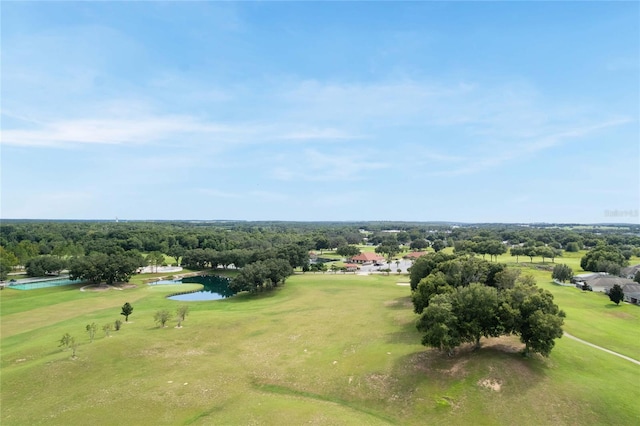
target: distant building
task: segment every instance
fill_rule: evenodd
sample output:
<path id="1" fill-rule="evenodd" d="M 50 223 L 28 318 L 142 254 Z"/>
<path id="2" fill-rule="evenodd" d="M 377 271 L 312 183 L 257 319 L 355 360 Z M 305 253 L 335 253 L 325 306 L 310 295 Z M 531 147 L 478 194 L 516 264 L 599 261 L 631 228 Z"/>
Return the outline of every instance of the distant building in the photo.
<path id="1" fill-rule="evenodd" d="M 620 275 L 629 279 L 634 279 L 634 278 L 638 271 L 640 271 L 640 264 L 632 266 L 631 266 L 621 269 L 620 274 Z"/>
<path id="2" fill-rule="evenodd" d="M 358 264 L 348 263 L 344 265 L 345 267 L 345 271 L 348 272 L 356 272 L 359 268 Z"/>
<path id="3" fill-rule="evenodd" d="M 640 284 L 628 278 L 620 277 L 608 274 L 603 272 L 595 273 L 577 275 L 572 278 L 572 282 L 579 288 L 583 288 L 585 285 L 593 291 L 598 292 L 608 293 L 615 284 L 617 284 L 622 288 L 624 295 L 624 301 L 633 304 L 640 305 Z"/>
<path id="4" fill-rule="evenodd" d="M 586 284 L 592 291 L 608 293 L 611 288 L 617 283 L 620 287 L 630 284 L 637 284 L 632 280 L 612 275 L 602 272 L 586 274 L 577 275 L 572 278 L 572 282 L 579 288 L 581 288 Z"/>
<path id="5" fill-rule="evenodd" d="M 351 263 L 360 264 L 370 264 L 384 261 L 384 257 L 381 256 L 376 253 L 368 252 L 364 252 L 352 257 L 350 260 Z"/>
<path id="6" fill-rule="evenodd" d="M 624 301 L 628 302 L 633 304 L 640 305 L 640 284 L 636 283 L 631 284 L 627 284 L 622 287 L 624 295 Z"/>

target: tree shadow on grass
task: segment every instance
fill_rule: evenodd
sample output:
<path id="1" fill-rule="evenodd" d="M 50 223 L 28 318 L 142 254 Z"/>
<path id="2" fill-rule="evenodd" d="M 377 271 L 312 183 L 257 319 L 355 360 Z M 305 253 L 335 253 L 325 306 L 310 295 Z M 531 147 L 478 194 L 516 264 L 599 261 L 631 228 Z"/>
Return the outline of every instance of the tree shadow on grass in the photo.
<path id="1" fill-rule="evenodd" d="M 242 303 L 260 300 L 270 299 L 276 297 L 280 291 L 284 287 L 280 286 L 273 289 L 259 292 L 255 293 L 245 292 L 238 293 L 231 297 L 224 299 L 225 302 L 230 303 Z"/>
<path id="2" fill-rule="evenodd" d="M 402 381 L 404 389 L 415 389 L 422 386 L 428 386 L 438 390 L 438 394 L 432 394 L 434 408 L 438 408 L 445 400 L 448 407 L 456 406 L 456 395 L 460 398 L 459 392 L 461 388 L 477 387 L 482 388 L 489 384 L 493 384 L 505 391 L 532 386 L 546 378 L 549 366 L 546 359 L 540 356 L 524 357 L 521 352 L 521 347 L 513 337 L 503 337 L 495 339 L 483 339 L 484 346 L 474 351 L 474 345 L 468 344 L 458 347 L 453 356 L 430 348 L 408 354 L 398 359 L 393 366 L 392 375 Z"/>
<path id="3" fill-rule="evenodd" d="M 413 311 L 413 304 L 411 300 L 411 296 L 404 296 L 395 299 L 384 302 L 384 306 L 388 309 L 399 310 L 408 310 Z"/>
<path id="4" fill-rule="evenodd" d="M 416 326 L 415 321 L 411 321 L 405 324 L 400 325 L 398 330 L 391 333 L 386 334 L 386 342 L 393 344 L 407 344 L 412 345 L 419 344 L 421 340 L 421 333 L 417 330 Z"/>
<path id="5" fill-rule="evenodd" d="M 605 309 L 610 309 L 621 308 L 622 306 L 622 304 L 618 305 L 616 305 L 612 302 L 605 305 L 604 306 Z"/>

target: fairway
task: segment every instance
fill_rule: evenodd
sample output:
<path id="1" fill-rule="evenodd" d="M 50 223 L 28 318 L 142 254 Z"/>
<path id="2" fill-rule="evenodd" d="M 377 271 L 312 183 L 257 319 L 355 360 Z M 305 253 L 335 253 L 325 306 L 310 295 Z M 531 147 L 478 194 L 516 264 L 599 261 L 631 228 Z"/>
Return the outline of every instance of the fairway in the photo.
<path id="1" fill-rule="evenodd" d="M 121 424 L 292 424 L 632 424 L 640 415 L 640 407 L 634 402 L 640 377 L 639 366 L 569 339 L 560 339 L 548 360 L 537 356 L 526 359 L 516 352 L 521 348 L 517 338 L 483 339 L 483 348 L 475 353 L 465 346 L 452 358 L 421 346 L 407 287 L 396 284 L 409 278 L 405 276 L 362 276 L 326 273 L 291 276 L 286 285 L 274 292 L 255 296 L 243 295 L 222 301 L 189 303 L 190 313 L 180 330 L 172 320 L 168 328 L 157 328 L 152 317 L 159 308 L 174 311 L 181 304 L 164 298 L 178 286 L 144 286 L 121 291 L 81 292 L 74 286 L 28 291 L 5 290 L 0 293 L 2 313 L 2 410 L 0 420 L 3 425 L 46 424 L 50 425 Z M 599 334 L 599 315 L 579 316 L 582 309 L 604 310 L 605 301 L 569 288 L 552 288 L 541 272 L 537 277 L 541 285 L 557 293 L 559 306 L 568 311 L 566 330 L 579 337 L 637 358 L 637 346 L 627 334 L 638 329 L 637 307 L 625 306 L 618 315 L 604 317 L 601 328 L 619 328 L 625 331 L 607 338 Z M 108 338 L 100 331 L 92 344 L 83 328 L 92 321 L 101 326 L 120 318 L 120 308 L 127 300 L 135 307 L 128 324 Z M 59 338 L 67 331 L 79 341 L 76 358 L 57 347 Z M 588 319 L 591 326 L 579 326 Z"/>

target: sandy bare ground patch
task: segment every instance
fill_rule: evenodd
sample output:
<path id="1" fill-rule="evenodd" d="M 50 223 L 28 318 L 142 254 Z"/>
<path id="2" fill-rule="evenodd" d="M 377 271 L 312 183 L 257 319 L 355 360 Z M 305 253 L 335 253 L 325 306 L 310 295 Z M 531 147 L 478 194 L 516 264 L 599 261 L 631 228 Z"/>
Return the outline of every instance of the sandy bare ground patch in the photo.
<path id="1" fill-rule="evenodd" d="M 482 347 L 491 348 L 502 352 L 509 353 L 516 353 L 520 352 L 524 349 L 525 345 L 519 341 L 518 337 L 512 336 L 501 336 L 492 338 L 482 339 L 481 342 Z"/>
<path id="2" fill-rule="evenodd" d="M 123 288 L 118 287 L 110 285 L 101 285 L 91 284 L 81 287 L 80 290 L 81 292 L 88 291 L 96 291 L 101 292 L 113 289 L 114 290 L 123 290 Z"/>
<path id="3" fill-rule="evenodd" d="M 410 283 L 408 282 L 397 282 L 396 284 L 399 286 L 410 286 Z"/>
<path id="4" fill-rule="evenodd" d="M 501 381 L 500 381 L 496 379 L 487 378 L 485 379 L 481 379 L 478 383 L 479 386 L 484 387 L 493 391 L 498 392 L 501 390 L 501 385 L 502 385 Z"/>
<path id="5" fill-rule="evenodd" d="M 468 359 L 462 359 L 453 364 L 450 369 L 438 370 L 441 372 L 450 376 L 459 378 L 466 376 L 467 372 L 464 368 L 468 361 Z"/>

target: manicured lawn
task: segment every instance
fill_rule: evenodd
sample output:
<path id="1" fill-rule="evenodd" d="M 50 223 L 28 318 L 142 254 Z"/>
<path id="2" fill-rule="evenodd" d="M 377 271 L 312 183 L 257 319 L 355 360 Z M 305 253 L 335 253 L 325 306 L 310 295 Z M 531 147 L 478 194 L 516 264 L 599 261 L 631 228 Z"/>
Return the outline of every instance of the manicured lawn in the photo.
<path id="1" fill-rule="evenodd" d="M 574 287 L 565 287 L 554 284 L 548 272 L 527 269 L 523 270 L 534 275 L 539 286 L 553 292 L 555 303 L 563 309 L 567 315 L 564 328 L 569 333 L 593 343 L 621 353 L 636 359 L 640 359 L 640 306 L 622 303 L 617 307 L 604 293 L 590 292 L 584 292 Z"/>
<path id="2" fill-rule="evenodd" d="M 157 309 L 175 310 L 181 303 L 164 298 L 181 286 L 144 286 L 122 291 L 80 292 L 75 287 L 22 291 L 7 289 L 0 293 L 2 331 L 0 364 L 2 384 L 0 423 L 4 425 L 42 424 L 59 425 L 112 424 L 156 425 L 163 424 L 490 424 L 633 424 L 640 416 L 636 397 L 640 370 L 639 366 L 568 339 L 560 339 L 550 357 L 526 359 L 516 352 L 521 347 L 516 337 L 484 340 L 482 350 L 474 352 L 465 347 L 452 359 L 420 345 L 407 287 L 396 285 L 408 277 L 308 274 L 292 276 L 281 290 L 256 296 L 242 295 L 222 301 L 189 303 L 190 313 L 182 329 L 156 327 L 152 316 Z M 628 331 L 637 325 L 638 317 L 574 314 L 571 333 L 591 341 L 593 327 L 578 328 L 583 320 Z M 121 318 L 120 308 L 127 300 L 135 307 L 130 322 L 109 338 L 100 332 L 92 344 L 83 328 L 89 323 L 105 324 Z M 571 289 L 552 289 L 564 310 L 592 309 L 597 313 L 612 311 L 577 292 L 573 299 Z M 79 340 L 78 359 L 57 347 L 57 342 L 67 331 Z M 621 333 L 610 338 L 609 344 L 620 338 L 620 348 L 633 351 L 632 337 Z M 543 272 L 536 272 L 540 282 L 545 285 Z"/>

